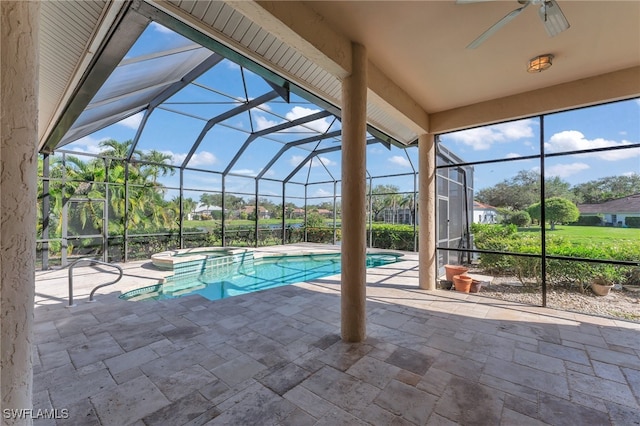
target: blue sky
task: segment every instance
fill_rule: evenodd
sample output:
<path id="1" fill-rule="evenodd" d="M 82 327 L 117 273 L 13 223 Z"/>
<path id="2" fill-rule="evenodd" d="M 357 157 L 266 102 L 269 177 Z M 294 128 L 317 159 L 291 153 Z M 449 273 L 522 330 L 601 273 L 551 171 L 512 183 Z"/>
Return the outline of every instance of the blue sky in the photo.
<path id="1" fill-rule="evenodd" d="M 146 125 L 138 146 L 140 150 L 156 149 L 172 156 L 174 165 L 181 164 L 207 120 L 245 101 L 267 93 L 272 89 L 259 77 L 225 59 L 154 112 Z M 640 101 L 632 100 L 601 106 L 545 116 L 545 148 L 548 153 L 640 143 Z M 264 104 L 252 112 L 235 116 L 216 126 L 207 134 L 190 162 L 189 167 L 222 172 L 251 131 L 257 131 L 320 111 L 318 107 L 292 94 L 290 105 L 277 98 Z M 442 135 L 442 142 L 466 162 L 500 158 L 513 158 L 539 153 L 539 121 L 534 118 Z M 557 176 L 574 184 L 606 176 L 640 173 L 640 148 L 615 152 L 577 155 L 548 159 L 545 166 L 547 175 Z M 328 117 L 254 141 L 233 168 L 231 172 L 252 177 L 259 173 L 284 143 L 340 128 L 340 122 Z M 394 147 L 390 150 L 377 143 L 367 148 L 367 168 L 373 176 L 408 173 L 419 166 L 417 148 L 402 150 Z M 121 141 L 133 139 L 142 119 L 139 113 L 68 145 L 64 149 L 93 153 L 100 152 L 99 141 L 112 138 Z M 151 24 L 127 55 L 128 60 L 170 48 L 182 48 L 191 42 L 159 25 Z M 340 151 L 317 156 L 307 167 L 303 167 L 293 180 L 299 182 L 316 182 L 340 179 Z M 475 167 L 475 190 L 493 185 L 516 174 L 519 170 L 539 168 L 539 160 L 522 161 Z M 283 180 L 309 153 L 315 144 L 306 148 L 291 148 L 263 176 Z M 185 172 L 185 187 L 196 190 L 221 191 L 221 175 L 195 172 Z M 254 192 L 254 179 L 230 177 L 226 183 L 227 191 Z M 376 179 L 373 184 L 395 184 L 402 191 L 413 191 L 413 178 L 405 177 Z M 333 192 L 333 183 L 309 186 L 309 197 L 330 197 Z M 259 192 L 264 195 L 281 196 L 281 184 L 263 182 Z M 287 185 L 287 195 L 302 197 L 305 189 L 300 185 Z M 179 187 L 178 173 L 161 179 L 167 187 Z M 338 139 L 327 139 L 318 144 L 319 149 L 338 145 Z M 169 197 L 178 193 L 173 190 L 168 192 Z"/>
<path id="2" fill-rule="evenodd" d="M 544 119 L 545 152 L 549 154 L 628 145 L 640 143 L 640 99 L 631 100 L 547 115 Z M 458 132 L 441 136 L 444 145 L 466 161 L 479 161 L 492 159 L 511 158 L 539 154 L 540 127 L 538 118 L 522 120 Z M 615 151 L 572 155 L 548 158 L 545 162 L 545 175 L 550 176 L 557 176 L 573 185 L 608 176 L 640 174 L 640 147 Z M 482 166 L 476 166 L 475 189 L 481 189 L 513 176 L 520 170 L 539 170 L 539 159 Z"/>

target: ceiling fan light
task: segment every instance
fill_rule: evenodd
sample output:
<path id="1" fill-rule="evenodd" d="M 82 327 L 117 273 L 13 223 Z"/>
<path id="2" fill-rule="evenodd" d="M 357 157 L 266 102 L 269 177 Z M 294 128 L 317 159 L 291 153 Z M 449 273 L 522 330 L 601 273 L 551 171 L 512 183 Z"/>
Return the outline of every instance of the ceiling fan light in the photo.
<path id="1" fill-rule="evenodd" d="M 558 5 L 554 0 L 544 1 L 539 10 L 539 15 L 544 25 L 546 31 L 551 38 L 568 29 L 570 26 L 565 16 Z"/>
<path id="2" fill-rule="evenodd" d="M 549 54 L 543 54 L 545 55 L 540 55 L 536 57 L 529 60 L 527 71 L 530 73 L 538 73 L 543 71 L 551 67 L 552 63 L 553 55 Z"/>

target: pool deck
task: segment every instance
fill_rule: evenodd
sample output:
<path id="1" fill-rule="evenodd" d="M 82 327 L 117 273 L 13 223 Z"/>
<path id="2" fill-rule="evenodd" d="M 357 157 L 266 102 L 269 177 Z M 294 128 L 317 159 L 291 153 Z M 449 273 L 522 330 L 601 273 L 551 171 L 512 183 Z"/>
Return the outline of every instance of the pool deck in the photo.
<path id="1" fill-rule="evenodd" d="M 443 290 L 419 291 L 417 255 L 410 253 L 404 262 L 367 269 L 367 341 L 351 345 L 340 341 L 340 276 L 335 276 L 216 301 L 193 296 L 161 301 L 128 302 L 117 298 L 122 292 L 154 284 L 171 272 L 156 270 L 149 261 L 122 264 L 126 276 L 116 285 L 98 290 L 95 303 L 86 303 L 91 287 L 116 277 L 102 267 L 77 267 L 74 281 L 77 306 L 67 309 L 67 270 L 36 272 L 34 379 L 34 409 L 68 409 L 69 420 L 35 420 L 35 425 L 184 425 L 445 425 L 638 424 L 640 405 L 640 324 L 547 309 Z M 308 244 L 260 248 L 260 252 L 336 251 L 335 247 Z"/>

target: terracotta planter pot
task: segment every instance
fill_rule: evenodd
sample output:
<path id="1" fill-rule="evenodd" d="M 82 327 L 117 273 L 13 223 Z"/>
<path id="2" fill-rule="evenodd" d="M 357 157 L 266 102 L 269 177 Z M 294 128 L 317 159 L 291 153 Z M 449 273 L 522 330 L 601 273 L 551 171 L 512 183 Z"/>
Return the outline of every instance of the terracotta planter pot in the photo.
<path id="1" fill-rule="evenodd" d="M 594 279 L 591 283 L 591 288 L 594 293 L 599 296 L 607 296 L 610 292 L 610 291 L 614 286 L 614 285 L 600 279 Z"/>
<path id="2" fill-rule="evenodd" d="M 465 274 L 468 270 L 469 269 L 465 267 L 460 265 L 445 265 L 446 280 L 449 281 L 453 281 L 453 277 L 456 275 L 461 275 Z"/>
<path id="3" fill-rule="evenodd" d="M 477 293 L 479 292 L 481 287 L 482 287 L 482 282 L 477 280 L 472 280 L 472 282 L 470 288 L 470 293 Z"/>
<path id="4" fill-rule="evenodd" d="M 453 275 L 453 280 L 455 288 L 456 291 L 468 293 L 470 292 L 470 288 L 473 280 L 471 277 L 464 275 L 455 275 L 454 277 Z"/>

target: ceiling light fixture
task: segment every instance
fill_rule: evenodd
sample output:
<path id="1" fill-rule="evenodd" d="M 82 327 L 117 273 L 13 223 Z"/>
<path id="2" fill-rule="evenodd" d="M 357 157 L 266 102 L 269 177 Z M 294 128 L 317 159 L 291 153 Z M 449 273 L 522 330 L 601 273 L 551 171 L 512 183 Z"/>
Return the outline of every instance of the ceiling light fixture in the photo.
<path id="1" fill-rule="evenodd" d="M 541 72 L 551 67 L 552 63 L 553 55 L 549 54 L 543 54 L 529 60 L 527 71 L 530 73 L 536 73 Z"/>

